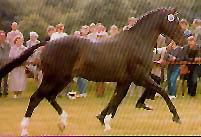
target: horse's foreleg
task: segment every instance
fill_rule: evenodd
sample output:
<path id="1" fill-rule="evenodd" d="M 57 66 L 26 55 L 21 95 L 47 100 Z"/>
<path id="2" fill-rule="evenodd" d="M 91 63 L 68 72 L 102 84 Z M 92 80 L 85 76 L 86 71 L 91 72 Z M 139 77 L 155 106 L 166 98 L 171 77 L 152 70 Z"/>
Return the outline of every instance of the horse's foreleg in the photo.
<path id="1" fill-rule="evenodd" d="M 49 102 L 54 108 L 58 113 L 60 116 L 60 122 L 58 124 L 59 129 L 62 131 L 64 130 L 67 124 L 67 113 L 63 110 L 62 109 L 58 103 L 56 101 L 54 97 L 46 97 Z"/>
<path id="2" fill-rule="evenodd" d="M 125 83 L 117 83 L 117 85 L 113 96 L 106 108 L 96 117 L 101 121 L 101 123 L 105 125 L 105 131 L 109 130 L 111 129 L 110 124 L 110 119 L 114 117 L 116 112 L 119 105 L 122 101 L 123 99 L 126 95 L 128 91 L 129 87 L 131 83 L 132 82 L 129 82 Z"/>
<path id="3" fill-rule="evenodd" d="M 65 129 L 67 122 L 67 113 L 64 111 L 62 109 L 58 103 L 56 101 L 56 97 L 58 94 L 58 93 L 62 91 L 62 90 L 67 84 L 61 82 L 56 84 L 55 83 L 55 88 L 53 88 L 53 89 L 46 97 L 46 98 L 49 102 L 54 108 L 58 113 L 60 116 L 60 121 L 58 125 L 60 130 L 63 131 Z"/>
<path id="4" fill-rule="evenodd" d="M 151 77 L 147 77 L 145 80 L 145 88 L 148 88 L 155 91 L 161 95 L 163 97 L 167 104 L 171 113 L 173 114 L 173 121 L 179 123 L 180 123 L 180 119 L 178 115 L 175 107 L 168 96 L 165 90 L 162 89 Z"/>
<path id="5" fill-rule="evenodd" d="M 31 96 L 29 104 L 25 114 L 25 116 L 22 121 L 21 124 L 22 132 L 21 130 L 21 135 L 24 136 L 28 134 L 28 130 L 27 129 L 29 124 L 29 120 L 31 117 L 34 110 L 38 105 L 44 97 L 46 97 L 53 87 L 52 88 L 52 83 L 48 82 L 47 80 L 43 80 L 40 86 L 36 92 Z"/>
<path id="6" fill-rule="evenodd" d="M 29 119 L 30 119 L 32 114 L 34 110 L 38 105 L 44 97 L 45 96 L 41 96 L 39 93 L 39 91 L 37 91 L 31 96 L 30 100 L 29 105 L 25 114 L 25 116 L 21 122 L 21 126 L 22 132 L 21 130 L 21 135 L 24 136 L 28 135 L 28 130 L 27 130 L 29 123 Z"/>

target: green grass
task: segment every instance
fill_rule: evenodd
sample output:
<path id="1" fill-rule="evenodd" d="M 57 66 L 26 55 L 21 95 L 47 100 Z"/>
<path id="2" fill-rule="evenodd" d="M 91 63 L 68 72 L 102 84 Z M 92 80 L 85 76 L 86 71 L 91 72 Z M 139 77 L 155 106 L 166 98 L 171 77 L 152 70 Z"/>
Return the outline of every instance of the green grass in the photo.
<path id="1" fill-rule="evenodd" d="M 177 109 L 179 115 L 181 119 L 182 123 L 181 125 L 175 124 L 172 120 L 172 116 L 167 107 L 164 101 L 161 97 L 157 97 L 155 101 L 147 101 L 147 103 L 154 108 L 154 111 L 146 111 L 139 109 L 135 109 L 135 104 L 138 98 L 135 91 L 135 96 L 131 97 L 128 94 L 123 101 L 118 110 L 115 117 L 111 122 L 112 130 L 109 132 L 104 132 L 102 127 L 99 122 L 95 117 L 107 104 L 111 97 L 114 90 L 114 85 L 111 84 L 107 85 L 105 95 L 106 96 L 97 98 L 95 94 L 95 86 L 90 82 L 88 89 L 88 94 L 87 98 L 82 98 L 74 100 L 70 100 L 66 98 L 57 98 L 58 102 L 67 113 L 68 111 L 68 125 L 64 132 L 60 132 L 57 126 L 59 118 L 56 112 L 49 103 L 45 100 L 42 101 L 39 106 L 34 112 L 30 121 L 29 132 L 31 136 L 52 135 L 62 136 L 67 135 L 200 135 L 201 133 L 201 99 L 200 90 L 201 88 L 199 84 L 198 91 L 198 95 L 193 98 L 188 96 L 182 97 L 180 91 L 179 85 L 178 88 L 178 93 L 177 99 L 173 101 L 173 102 Z M 7 136 L 13 136 L 20 135 L 20 123 L 23 117 L 29 102 L 29 98 L 36 88 L 35 83 L 31 80 L 29 80 L 29 85 L 24 93 L 22 98 L 18 99 L 13 99 L 10 92 L 8 98 L 0 98 L 0 136 Z M 73 89 L 77 88 L 73 84 Z"/>

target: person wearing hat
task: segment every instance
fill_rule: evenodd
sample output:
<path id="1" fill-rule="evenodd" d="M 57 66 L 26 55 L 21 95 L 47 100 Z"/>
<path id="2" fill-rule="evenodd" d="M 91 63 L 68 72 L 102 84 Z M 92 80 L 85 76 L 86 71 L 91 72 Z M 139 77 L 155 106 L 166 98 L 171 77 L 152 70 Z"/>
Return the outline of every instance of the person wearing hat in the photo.
<path id="1" fill-rule="evenodd" d="M 7 61 L 8 63 L 9 57 L 10 48 L 11 48 L 9 43 L 7 42 L 6 41 L 6 35 L 4 31 L 0 30 L 0 66 L 3 66 Z M 2 79 L 0 79 L 0 98 L 2 95 L 7 96 L 8 94 L 8 75 L 7 75 Z M 3 87 L 4 89 L 2 93 L 2 89 L 1 85 L 3 79 L 4 87 Z"/>
<path id="2" fill-rule="evenodd" d="M 16 98 L 20 96 L 25 89 L 26 87 L 26 80 L 25 65 L 21 65 L 23 66 L 20 66 L 12 70 L 9 76 L 10 78 L 10 85 L 9 83 L 10 89 L 13 93 L 14 94 L 13 98 Z M 14 45 L 12 46 L 11 47 L 9 55 L 9 58 L 12 59 L 16 58 L 21 55 L 21 53 L 27 49 L 23 44 L 23 40 L 20 36 L 16 36 L 14 39 Z"/>

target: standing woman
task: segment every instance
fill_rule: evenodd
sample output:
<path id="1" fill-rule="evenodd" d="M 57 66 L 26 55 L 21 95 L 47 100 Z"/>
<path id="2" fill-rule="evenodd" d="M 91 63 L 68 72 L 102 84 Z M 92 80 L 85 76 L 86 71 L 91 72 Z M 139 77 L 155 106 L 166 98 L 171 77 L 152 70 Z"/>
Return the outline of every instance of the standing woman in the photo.
<path id="1" fill-rule="evenodd" d="M 21 66 L 20 66 L 14 69 L 13 70 L 10 74 L 10 89 L 13 93 L 14 94 L 13 98 L 15 98 L 19 97 L 22 93 L 22 91 L 24 91 L 26 87 L 26 78 L 25 69 L 25 65 Z M 20 56 L 20 55 L 26 48 L 23 44 L 23 40 L 20 36 L 16 36 L 14 39 L 14 44 L 11 48 L 9 56 L 10 59 L 13 59 L 19 56 Z"/>

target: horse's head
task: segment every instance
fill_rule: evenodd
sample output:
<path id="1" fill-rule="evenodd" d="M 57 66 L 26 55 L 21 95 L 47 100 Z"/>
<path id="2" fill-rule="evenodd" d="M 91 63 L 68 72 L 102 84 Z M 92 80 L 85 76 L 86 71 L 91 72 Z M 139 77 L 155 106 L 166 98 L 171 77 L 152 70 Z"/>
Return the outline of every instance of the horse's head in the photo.
<path id="1" fill-rule="evenodd" d="M 167 35 L 169 37 L 173 40 L 174 40 L 176 44 L 181 46 L 187 43 L 187 39 L 184 35 L 184 33 L 179 23 L 179 18 L 177 17 L 177 13 L 175 8 L 171 8 L 167 10 L 166 10 L 161 17 L 163 17 L 162 20 L 162 22 L 160 28 L 163 34 Z"/>

